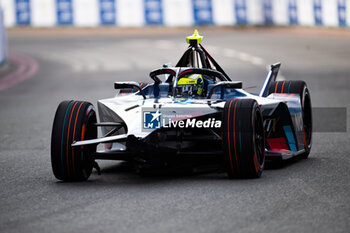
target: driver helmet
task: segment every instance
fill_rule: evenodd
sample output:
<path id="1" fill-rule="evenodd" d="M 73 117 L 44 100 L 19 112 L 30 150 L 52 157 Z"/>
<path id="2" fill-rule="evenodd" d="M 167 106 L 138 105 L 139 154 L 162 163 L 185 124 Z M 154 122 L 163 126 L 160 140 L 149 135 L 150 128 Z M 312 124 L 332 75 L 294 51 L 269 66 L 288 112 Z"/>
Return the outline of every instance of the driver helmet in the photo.
<path id="1" fill-rule="evenodd" d="M 177 94 L 182 96 L 185 97 L 198 96 L 202 96 L 204 87 L 204 82 L 203 78 L 201 74 L 194 74 L 187 77 L 180 78 L 177 83 Z"/>

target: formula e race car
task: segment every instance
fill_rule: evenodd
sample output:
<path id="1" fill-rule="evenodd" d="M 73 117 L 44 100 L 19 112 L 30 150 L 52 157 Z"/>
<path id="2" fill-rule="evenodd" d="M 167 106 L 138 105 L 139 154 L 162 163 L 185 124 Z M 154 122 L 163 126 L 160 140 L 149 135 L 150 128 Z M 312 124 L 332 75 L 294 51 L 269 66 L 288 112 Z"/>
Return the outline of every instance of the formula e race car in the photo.
<path id="1" fill-rule="evenodd" d="M 312 128 L 311 103 L 309 89 L 304 81 L 276 81 L 280 63 L 272 65 L 259 94 L 253 94 L 243 90 L 241 81 L 233 81 L 201 44 L 202 38 L 196 31 L 193 35 L 186 38 L 189 47 L 175 66 L 165 66 L 150 73 L 151 83 L 143 85 L 131 81 L 115 82 L 114 86 L 118 93 L 115 97 L 101 100 L 97 102 L 100 122 L 97 122 L 96 111 L 91 103 L 79 101 L 64 101 L 59 104 L 53 123 L 51 147 L 51 158 L 53 173 L 57 179 L 67 181 L 79 181 L 88 179 L 94 167 L 100 173 L 96 160 L 119 160 L 132 162 L 139 171 L 155 168 L 169 168 L 187 164 L 217 164 L 219 171 L 225 171 L 230 178 L 256 178 L 261 176 L 266 159 L 279 159 L 284 160 L 297 156 L 307 158 L 311 150 Z M 98 127 L 103 136 L 98 137 Z"/>

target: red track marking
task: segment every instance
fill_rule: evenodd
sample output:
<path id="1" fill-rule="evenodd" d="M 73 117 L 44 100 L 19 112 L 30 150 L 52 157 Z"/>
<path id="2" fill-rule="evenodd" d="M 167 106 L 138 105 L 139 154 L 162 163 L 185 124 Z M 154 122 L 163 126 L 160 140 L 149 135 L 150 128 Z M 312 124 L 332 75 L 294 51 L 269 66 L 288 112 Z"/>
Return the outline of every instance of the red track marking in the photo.
<path id="1" fill-rule="evenodd" d="M 70 127 L 72 116 L 74 112 L 74 110 L 77 104 L 77 101 L 73 106 L 72 110 L 71 111 L 68 127 L 67 132 L 67 140 L 66 151 L 67 151 L 66 155 L 67 161 L 66 159 L 67 163 L 67 168 L 68 174 L 70 174 L 69 165 L 69 149 L 68 151 L 69 145 L 69 137 Z"/>
<path id="2" fill-rule="evenodd" d="M 77 121 L 77 120 L 79 113 L 80 110 L 83 103 L 84 102 L 82 102 L 79 107 L 77 111 L 77 112 L 74 124 L 73 137 L 73 142 L 75 138 L 76 125 Z M 73 173 L 75 174 L 74 158 L 74 147 L 72 147 L 72 161 Z"/>
<path id="3" fill-rule="evenodd" d="M 228 127 L 227 131 L 228 129 L 228 146 L 229 152 L 230 164 L 232 172 L 234 173 L 233 167 L 231 154 L 230 141 L 230 135 L 229 131 L 230 131 L 229 125 L 231 105 L 232 104 L 232 100 L 231 100 L 229 105 L 228 118 L 227 123 Z"/>
<path id="4" fill-rule="evenodd" d="M 5 90 L 22 82 L 36 74 L 39 68 L 39 64 L 38 63 L 35 59 L 21 55 L 17 55 L 9 54 L 8 59 L 11 63 L 15 63 L 18 67 L 17 67 L 16 71 L 15 71 L 0 79 L 0 91 L 1 91 Z"/>
<path id="5" fill-rule="evenodd" d="M 277 93 L 278 81 L 277 81 L 275 85 L 275 89 L 274 92 Z"/>
<path id="6" fill-rule="evenodd" d="M 282 94 L 283 92 L 285 81 L 283 81 L 281 92 Z"/>

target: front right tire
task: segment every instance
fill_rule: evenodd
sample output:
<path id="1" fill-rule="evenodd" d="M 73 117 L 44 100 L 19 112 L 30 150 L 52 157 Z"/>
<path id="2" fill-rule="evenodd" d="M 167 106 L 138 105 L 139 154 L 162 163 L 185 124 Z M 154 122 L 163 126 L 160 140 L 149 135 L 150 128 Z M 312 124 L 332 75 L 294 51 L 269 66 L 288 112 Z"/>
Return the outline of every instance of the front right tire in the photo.
<path id="1" fill-rule="evenodd" d="M 96 151 L 96 146 L 90 146 L 72 147 L 71 144 L 75 141 L 87 140 L 97 138 L 97 128 L 92 124 L 96 123 L 96 114 L 92 105 L 88 102 L 74 101 L 62 101 L 58 107 L 55 116 L 52 130 L 51 143 L 51 162 L 54 175 L 57 179 L 64 181 L 83 181 L 88 179 L 92 171 L 93 165 L 93 161 L 91 154 Z"/>

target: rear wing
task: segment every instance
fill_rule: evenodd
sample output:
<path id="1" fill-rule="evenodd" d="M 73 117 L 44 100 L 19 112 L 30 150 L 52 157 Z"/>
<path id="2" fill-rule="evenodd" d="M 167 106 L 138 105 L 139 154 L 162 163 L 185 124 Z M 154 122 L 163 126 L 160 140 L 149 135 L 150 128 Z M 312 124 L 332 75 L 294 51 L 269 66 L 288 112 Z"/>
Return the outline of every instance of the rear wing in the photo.
<path id="1" fill-rule="evenodd" d="M 271 83 L 275 81 L 276 81 L 277 75 L 279 71 L 281 64 L 282 63 L 278 63 L 271 65 L 271 66 L 270 70 L 266 78 L 263 86 L 259 94 L 260 97 L 267 97 L 268 95 L 269 88 Z"/>

